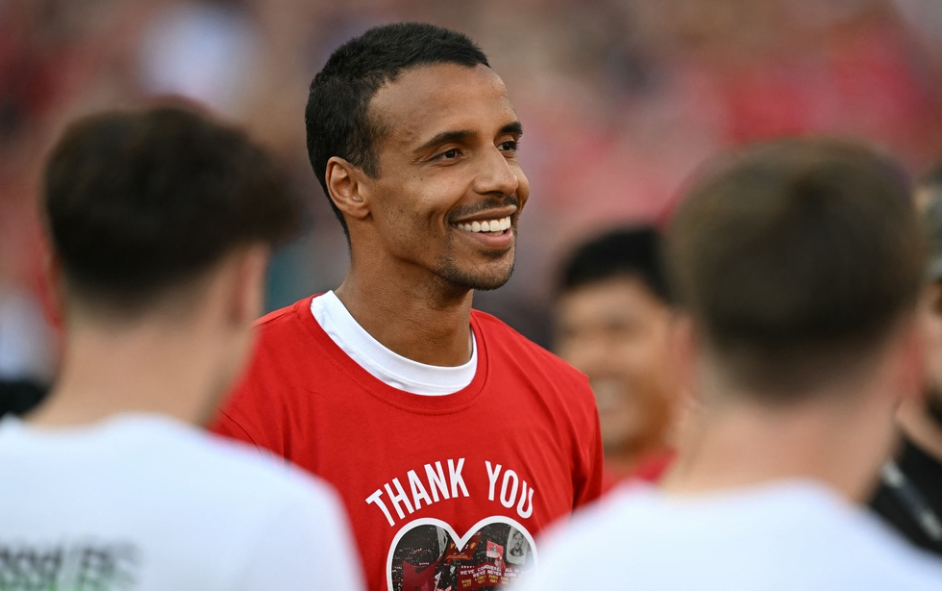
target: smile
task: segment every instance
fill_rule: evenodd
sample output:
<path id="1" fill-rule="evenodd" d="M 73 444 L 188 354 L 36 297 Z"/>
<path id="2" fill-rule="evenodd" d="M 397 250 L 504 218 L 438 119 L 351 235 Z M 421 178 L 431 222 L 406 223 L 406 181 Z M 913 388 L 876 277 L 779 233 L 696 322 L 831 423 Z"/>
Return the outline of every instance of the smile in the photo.
<path id="1" fill-rule="evenodd" d="M 501 219 L 478 221 L 467 223 L 460 223 L 455 225 L 460 229 L 468 232 L 481 233 L 502 233 L 511 227 L 511 218 L 508 216 Z"/>

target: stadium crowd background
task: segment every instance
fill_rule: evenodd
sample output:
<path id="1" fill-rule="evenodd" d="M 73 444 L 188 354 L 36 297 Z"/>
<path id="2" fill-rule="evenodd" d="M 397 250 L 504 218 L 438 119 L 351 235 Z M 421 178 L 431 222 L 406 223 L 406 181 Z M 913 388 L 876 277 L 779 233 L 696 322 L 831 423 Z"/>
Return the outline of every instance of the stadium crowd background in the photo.
<path id="1" fill-rule="evenodd" d="M 464 31 L 481 45 L 506 83 L 525 128 L 520 156 L 533 189 L 522 226 L 515 277 L 501 290 L 476 295 L 476 307 L 492 312 L 536 342 L 549 345 L 548 306 L 560 256 L 578 240 L 617 223 L 662 220 L 687 176 L 708 157 L 724 147 L 785 134 L 819 131 L 855 134 L 887 146 L 916 174 L 942 157 L 942 13 L 937 0 L 536 0 L 453 2 L 389 0 L 0 0 L 0 378 L 48 381 L 55 367 L 55 337 L 41 313 L 43 245 L 36 206 L 40 165 L 50 144 L 67 121 L 90 111 L 163 95 L 185 95 L 237 121 L 277 153 L 291 173 L 298 191 L 311 195 L 306 235 L 279 254 L 272 269 L 269 308 L 338 286 L 347 266 L 347 245 L 306 159 L 303 118 L 308 83 L 335 46 L 373 25 L 398 20 L 424 21 Z"/>

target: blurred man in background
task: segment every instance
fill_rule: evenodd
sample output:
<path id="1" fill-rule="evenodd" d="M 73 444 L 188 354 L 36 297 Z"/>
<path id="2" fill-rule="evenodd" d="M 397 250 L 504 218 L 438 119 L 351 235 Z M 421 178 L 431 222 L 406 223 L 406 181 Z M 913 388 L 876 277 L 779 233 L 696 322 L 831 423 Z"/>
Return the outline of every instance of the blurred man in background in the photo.
<path id="1" fill-rule="evenodd" d="M 921 375 L 920 337 L 914 314 L 924 271 L 923 247 L 903 170 L 893 161 L 863 145 L 838 139 L 790 139 L 754 147 L 705 172 L 674 216 L 668 234 L 668 269 L 679 305 L 689 315 L 683 337 L 700 399 L 696 430 L 683 443 L 678 464 L 660 490 L 624 489 L 582 516 L 544 554 L 544 566 L 531 582 L 533 590 L 630 588 L 638 590 L 741 589 L 805 590 L 810 589 L 936 590 L 942 587 L 942 566 L 887 531 L 874 516 L 853 505 L 867 499 L 894 439 L 894 415 L 899 402 L 917 397 Z"/>
<path id="2" fill-rule="evenodd" d="M 261 311 L 266 264 L 272 244 L 288 236 L 297 225 L 301 207 L 269 157 L 240 132 L 173 106 L 137 112 L 107 112 L 71 125 L 54 150 L 45 171 L 44 208 L 54 256 L 53 284 L 65 323 L 64 361 L 47 401 L 22 421 L 9 416 L 0 423 L 0 482 L 4 482 L 0 519 L 0 587 L 6 589 L 193 590 L 358 589 L 361 576 L 338 500 L 324 484 L 231 442 L 218 441 L 198 430 L 242 366 L 251 344 L 251 323 Z"/>
<path id="3" fill-rule="evenodd" d="M 894 460 L 884 466 L 880 486 L 871 503 L 874 509 L 913 543 L 942 556 L 942 431 L 942 166 L 925 177 L 916 192 L 916 203 L 930 248 L 930 254 L 922 300 L 919 309 L 919 319 L 924 329 L 926 352 L 926 394 L 924 400 L 911 400 L 902 405 L 897 417 L 902 429 L 902 448 Z"/>
<path id="4" fill-rule="evenodd" d="M 653 480 L 658 478 L 672 456 L 670 437 L 680 396 L 676 371 L 672 364 L 671 339 L 672 313 L 661 261 L 661 235 L 649 225 L 611 230 L 577 247 L 563 268 L 558 286 L 554 309 L 555 349 L 560 356 L 588 376 L 599 408 L 608 483 L 630 476 Z"/>

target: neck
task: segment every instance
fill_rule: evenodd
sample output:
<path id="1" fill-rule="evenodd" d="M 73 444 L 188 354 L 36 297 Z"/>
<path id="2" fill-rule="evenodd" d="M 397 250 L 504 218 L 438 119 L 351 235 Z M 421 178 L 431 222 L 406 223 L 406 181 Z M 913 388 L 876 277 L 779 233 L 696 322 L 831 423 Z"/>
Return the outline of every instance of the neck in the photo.
<path id="1" fill-rule="evenodd" d="M 426 278 L 424 282 L 398 275 L 391 277 L 386 273 L 356 272 L 354 267 L 335 293 L 356 321 L 376 340 L 399 355 L 423 364 L 441 366 L 458 366 L 468 362 L 472 353 L 470 322 L 472 290 L 446 285 L 438 278 Z"/>
<path id="2" fill-rule="evenodd" d="M 630 475 L 646 462 L 670 453 L 671 449 L 661 438 L 653 437 L 635 437 L 619 446 L 605 449 L 605 462 L 610 471 L 619 474 Z"/>
<path id="3" fill-rule="evenodd" d="M 191 424 L 202 423 L 207 419 L 220 386 L 213 377 L 214 356 L 205 335 L 200 333 L 198 320 L 194 320 L 195 328 L 182 332 L 177 325 L 167 326 L 153 322 L 132 328 L 70 327 L 63 363 L 55 387 L 43 405 L 27 418 L 29 422 L 49 426 L 65 426 L 95 423 L 112 415 L 128 412 L 160 413 Z"/>
<path id="4" fill-rule="evenodd" d="M 921 449 L 942 463 L 942 426 L 933 414 L 927 403 L 912 400 L 901 406 L 897 418 L 905 435 Z M 932 396 L 939 396 L 933 392 Z"/>
<path id="5" fill-rule="evenodd" d="M 727 401 L 725 408 L 706 408 L 697 432 L 687 441 L 689 453 L 682 453 L 682 458 L 665 481 L 665 489 L 672 493 L 685 494 L 735 489 L 779 481 L 798 479 L 812 480 L 825 484 L 849 501 L 859 503 L 866 499 L 874 483 L 878 469 L 885 457 L 892 438 L 892 406 L 883 409 L 853 407 L 846 397 L 847 404 L 838 404 L 840 395 L 835 393 L 837 400 L 807 402 L 789 407 L 770 407 L 740 399 Z"/>

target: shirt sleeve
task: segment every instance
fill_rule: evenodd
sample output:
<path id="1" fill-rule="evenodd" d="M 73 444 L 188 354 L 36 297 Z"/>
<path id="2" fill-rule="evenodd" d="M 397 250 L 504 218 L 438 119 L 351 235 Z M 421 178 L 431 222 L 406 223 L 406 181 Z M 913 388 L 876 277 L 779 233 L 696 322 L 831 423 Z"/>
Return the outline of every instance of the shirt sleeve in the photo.
<path id="1" fill-rule="evenodd" d="M 364 591 L 363 574 L 359 557 L 355 552 L 351 533 L 344 510 L 335 494 L 327 486 L 316 482 L 311 495 L 302 495 L 283 504 L 262 527 L 256 539 L 251 541 L 251 546 L 238 578 L 230 588 L 236 591 L 325 590 L 341 590 Z"/>
<path id="2" fill-rule="evenodd" d="M 266 359 L 261 350 L 256 349 L 248 368 L 241 378 L 232 389 L 220 402 L 219 406 L 207 425 L 208 431 L 222 436 L 251 444 L 260 449 L 269 451 L 283 457 L 283 446 L 278 443 L 283 440 L 282 426 L 278 414 L 277 392 L 282 384 L 270 382 L 271 376 L 266 370 Z"/>

